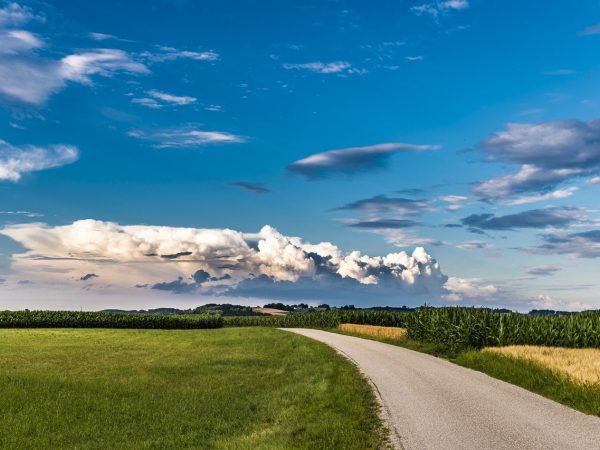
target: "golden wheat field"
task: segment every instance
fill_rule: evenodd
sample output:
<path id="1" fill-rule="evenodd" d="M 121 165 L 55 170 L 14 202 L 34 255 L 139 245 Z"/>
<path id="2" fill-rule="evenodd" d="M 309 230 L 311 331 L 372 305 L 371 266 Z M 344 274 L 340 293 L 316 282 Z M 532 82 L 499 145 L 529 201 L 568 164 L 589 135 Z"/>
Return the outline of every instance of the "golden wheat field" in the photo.
<path id="1" fill-rule="evenodd" d="M 574 381 L 581 384 L 585 384 L 589 383 L 593 384 L 600 383 L 600 349 L 590 348 L 581 349 L 522 345 L 514 346 L 486 348 L 482 351 L 496 353 L 512 357 L 529 360 L 555 371 L 568 376 Z"/>
<path id="2" fill-rule="evenodd" d="M 345 323 L 339 325 L 339 329 L 342 331 L 380 337 L 396 339 L 404 336 L 406 332 L 406 328 L 365 325 L 349 324 Z"/>

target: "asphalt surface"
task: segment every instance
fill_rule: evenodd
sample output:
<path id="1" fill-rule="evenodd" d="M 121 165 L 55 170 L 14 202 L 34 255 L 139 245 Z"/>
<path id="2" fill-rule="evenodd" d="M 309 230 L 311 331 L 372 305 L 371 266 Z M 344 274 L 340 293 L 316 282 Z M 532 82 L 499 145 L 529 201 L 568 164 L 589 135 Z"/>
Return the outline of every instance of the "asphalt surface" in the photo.
<path id="1" fill-rule="evenodd" d="M 312 329 L 285 329 L 326 343 L 353 361 L 371 382 L 383 405 L 382 411 L 395 446 L 401 449 L 463 449 L 476 450 L 487 449 L 568 450 L 573 449 L 600 450 L 600 418 L 581 413 L 518 387 L 490 377 L 482 373 L 458 366 L 442 359 L 384 343 Z"/>

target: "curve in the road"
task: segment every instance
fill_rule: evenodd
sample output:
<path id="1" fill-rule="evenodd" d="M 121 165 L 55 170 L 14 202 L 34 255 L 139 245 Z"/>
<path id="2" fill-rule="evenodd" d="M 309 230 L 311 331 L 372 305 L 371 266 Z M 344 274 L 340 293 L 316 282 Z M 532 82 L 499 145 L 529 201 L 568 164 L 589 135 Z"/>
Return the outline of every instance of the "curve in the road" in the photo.
<path id="1" fill-rule="evenodd" d="M 468 450 L 500 449 L 555 450 L 600 450 L 600 418 L 586 415 L 523 389 L 439 358 L 380 342 L 312 329 L 285 329 L 328 344 L 352 360 L 373 384 L 383 404 L 384 415 L 396 446 L 402 449 Z"/>

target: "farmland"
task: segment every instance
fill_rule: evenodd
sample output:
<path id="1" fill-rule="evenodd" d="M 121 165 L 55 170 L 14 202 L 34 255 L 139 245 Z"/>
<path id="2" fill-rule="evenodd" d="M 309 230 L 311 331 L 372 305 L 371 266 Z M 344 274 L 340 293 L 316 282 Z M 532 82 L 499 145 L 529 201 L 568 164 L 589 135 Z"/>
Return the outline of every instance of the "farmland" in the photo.
<path id="1" fill-rule="evenodd" d="M 331 349 L 314 341 L 277 330 L 262 328 L 215 330 L 4 329 L 0 331 L 0 449 L 38 448 L 77 448 L 81 449 L 130 448 L 205 448 L 228 449 L 296 448 L 377 448 L 381 442 L 376 404 L 369 387 L 355 368 Z"/>
<path id="2" fill-rule="evenodd" d="M 278 316 L 260 315 L 228 316 L 220 314 L 216 307 L 208 313 L 197 314 L 195 309 L 185 313 L 166 314 L 102 312 L 97 313 L 32 311 L 0 312 L 0 328 L 66 328 L 200 329 L 221 328 L 225 334 L 244 328 L 249 332 L 268 332 L 267 328 L 314 328 L 332 330 L 382 341 L 442 357 L 521 386 L 588 413 L 600 415 L 600 388 L 597 380 L 581 384 L 564 371 L 556 370 L 561 366 L 567 366 L 573 357 L 567 350 L 588 349 L 595 355 L 600 347 L 600 312 L 541 315 L 523 314 L 479 308 L 443 308 L 421 307 L 412 311 L 372 310 L 345 308 L 324 309 L 308 308 Z M 523 358 L 524 346 L 544 346 L 553 348 L 553 364 L 540 357 Z M 598 376 L 596 365 L 589 376 Z M 512 351 L 506 350 L 507 346 L 516 346 Z"/>

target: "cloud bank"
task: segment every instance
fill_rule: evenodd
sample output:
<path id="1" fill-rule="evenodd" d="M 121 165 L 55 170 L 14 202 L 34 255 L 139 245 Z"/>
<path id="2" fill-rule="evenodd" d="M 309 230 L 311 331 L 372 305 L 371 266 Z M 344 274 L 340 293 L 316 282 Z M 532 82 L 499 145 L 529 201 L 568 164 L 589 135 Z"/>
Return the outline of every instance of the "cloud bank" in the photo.
<path id="1" fill-rule="evenodd" d="M 430 301 L 453 292 L 444 286 L 447 280 L 438 262 L 418 246 L 411 254 L 402 251 L 381 256 L 369 256 L 357 251 L 344 252 L 330 242 L 312 244 L 297 237 L 287 237 L 268 225 L 256 233 L 244 233 L 229 229 L 181 228 L 143 225 L 123 226 L 116 223 L 93 220 L 80 220 L 68 225 L 54 227 L 38 223 L 7 226 L 0 233 L 13 239 L 25 247 L 27 252 L 13 256 L 12 265 L 14 270 L 37 283 L 64 284 L 81 283 L 81 273 L 97 275 L 88 278 L 86 286 L 101 282 L 128 289 L 136 285 L 174 292 L 200 294 L 307 300 L 337 297 L 345 302 L 370 299 L 418 304 L 426 300 Z"/>

